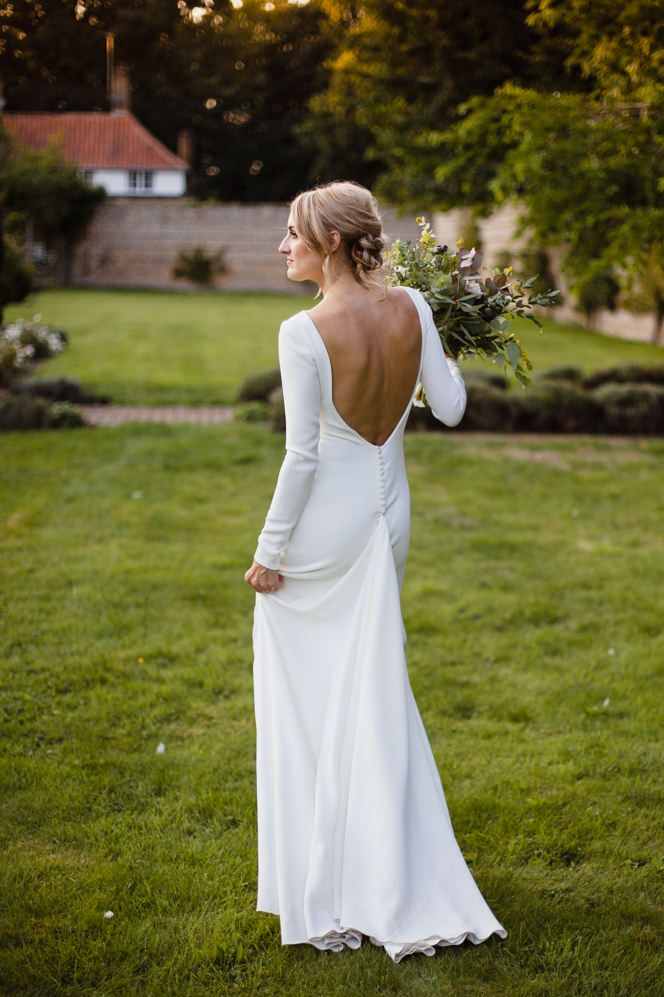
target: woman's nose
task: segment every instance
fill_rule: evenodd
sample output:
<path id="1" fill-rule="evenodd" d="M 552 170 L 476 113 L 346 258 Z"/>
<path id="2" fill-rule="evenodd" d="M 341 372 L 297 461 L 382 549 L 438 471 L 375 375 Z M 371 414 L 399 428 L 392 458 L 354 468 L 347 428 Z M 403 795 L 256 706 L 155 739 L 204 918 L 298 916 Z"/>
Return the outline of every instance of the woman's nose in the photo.
<path id="1" fill-rule="evenodd" d="M 288 252 L 288 241 L 287 237 L 284 237 L 279 246 L 278 252 Z"/>

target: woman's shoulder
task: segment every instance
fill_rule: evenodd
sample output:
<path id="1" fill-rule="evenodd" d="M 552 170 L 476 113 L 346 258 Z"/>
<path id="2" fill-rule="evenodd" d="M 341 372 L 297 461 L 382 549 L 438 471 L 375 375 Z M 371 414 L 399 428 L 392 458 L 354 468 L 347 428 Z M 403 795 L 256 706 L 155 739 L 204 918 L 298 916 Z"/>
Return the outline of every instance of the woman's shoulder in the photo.
<path id="1" fill-rule="evenodd" d="M 411 299 L 414 300 L 417 305 L 426 304 L 426 300 L 423 294 L 419 289 L 406 285 L 395 285 L 394 289 L 406 292 Z"/>
<path id="2" fill-rule="evenodd" d="M 316 330 L 306 311 L 302 310 L 283 320 L 280 325 L 278 337 L 279 349 L 281 354 L 288 352 L 314 361 L 317 351 Z"/>
<path id="3" fill-rule="evenodd" d="M 306 310 L 303 309 L 284 319 L 280 325 L 280 335 L 285 335 L 298 336 L 305 339 L 310 331 L 311 321 Z"/>

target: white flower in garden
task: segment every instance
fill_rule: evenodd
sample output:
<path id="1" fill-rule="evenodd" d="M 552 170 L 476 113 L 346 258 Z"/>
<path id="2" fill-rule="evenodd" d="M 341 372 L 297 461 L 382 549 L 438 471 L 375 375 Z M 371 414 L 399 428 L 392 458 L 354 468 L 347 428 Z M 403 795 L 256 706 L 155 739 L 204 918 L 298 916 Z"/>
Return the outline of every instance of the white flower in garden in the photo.
<path id="1" fill-rule="evenodd" d="M 602 703 L 603 708 L 607 708 L 610 704 L 610 698 L 608 697 L 606 697 L 603 702 L 603 705 Z"/>
<path id="2" fill-rule="evenodd" d="M 106 919 L 110 919 L 114 916 L 114 912 L 111 910 L 107 910 L 104 914 L 104 918 Z"/>
<path id="3" fill-rule="evenodd" d="M 467 290 L 471 293 L 477 295 L 482 295 L 482 289 L 478 281 L 467 281 L 466 286 Z"/>
<path id="4" fill-rule="evenodd" d="M 161 754 L 165 753 L 165 744 L 161 741 L 156 748 L 156 752 L 157 754 Z"/>

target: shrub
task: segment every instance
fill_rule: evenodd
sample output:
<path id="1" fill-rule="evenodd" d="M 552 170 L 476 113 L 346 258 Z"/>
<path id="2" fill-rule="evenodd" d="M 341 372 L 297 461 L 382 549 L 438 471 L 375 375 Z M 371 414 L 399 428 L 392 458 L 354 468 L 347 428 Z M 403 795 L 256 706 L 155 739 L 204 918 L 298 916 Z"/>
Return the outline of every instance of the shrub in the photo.
<path id="1" fill-rule="evenodd" d="M 601 402 L 591 394 L 568 384 L 552 382 L 534 386 L 529 392 L 519 392 L 514 399 L 514 430 L 530 432 L 601 432 L 603 428 L 603 412 Z"/>
<path id="2" fill-rule="evenodd" d="M 38 315 L 31 320 L 21 319 L 3 325 L 0 329 L 0 386 L 8 385 L 14 381 L 17 375 L 35 360 L 51 356 L 61 351 L 67 343 L 67 335 L 64 331 L 42 323 Z"/>
<path id="3" fill-rule="evenodd" d="M 664 385 L 664 364 L 648 366 L 643 367 L 635 364 L 626 364 L 594 372 L 583 379 L 584 388 L 593 389 L 605 384 L 619 384 L 628 383 L 655 384 Z"/>
<path id="4" fill-rule="evenodd" d="M 40 359 L 52 356 L 62 351 L 69 340 L 65 331 L 41 322 L 41 315 L 35 315 L 32 320 L 26 319 L 18 319 L 13 322 L 5 324 L 0 332 L 2 339 L 26 347 L 32 347 L 32 359 Z"/>
<path id="5" fill-rule="evenodd" d="M 216 252 L 207 252 L 204 247 L 196 246 L 189 250 L 181 250 L 172 269 L 172 275 L 177 278 L 184 279 L 201 286 L 209 286 L 213 284 L 216 277 L 228 273 L 229 268 L 225 260 L 225 249 L 221 249 Z"/>
<path id="6" fill-rule="evenodd" d="M 498 389 L 507 390 L 509 386 L 505 376 L 480 369 L 475 370 L 471 368 L 463 370 L 463 376 L 465 384 L 477 383 L 491 386 Z"/>
<path id="7" fill-rule="evenodd" d="M 270 422 L 270 426 L 273 431 L 285 432 L 285 413 L 282 388 L 279 386 L 270 393 L 268 401 L 268 411 Z"/>
<path id="8" fill-rule="evenodd" d="M 3 339 L 0 334 L 0 387 L 6 386 L 12 383 L 20 372 L 31 362 L 33 355 L 33 348 L 29 346 L 23 346 L 16 342 Z"/>
<path id="9" fill-rule="evenodd" d="M 603 408 L 606 431 L 621 434 L 655 434 L 664 433 L 664 385 L 652 384 L 606 384 L 594 391 L 593 396 Z"/>
<path id="10" fill-rule="evenodd" d="M 580 368 L 572 366 L 559 366 L 548 369 L 540 374 L 538 380 L 541 381 L 552 381 L 568 383 L 573 385 L 582 386 L 584 377 L 583 372 Z"/>
<path id="11" fill-rule="evenodd" d="M 16 395 L 4 392 L 0 399 L 0 431 L 75 427 L 85 425 L 82 415 L 72 406 L 67 403 L 61 402 L 51 404 L 45 399 L 28 395 Z"/>
<path id="12" fill-rule="evenodd" d="M 491 385 L 474 384 L 470 381 L 467 385 L 467 401 L 466 412 L 463 419 L 458 428 L 473 430 L 498 431 L 508 431 L 512 428 L 514 421 L 514 399 L 518 393 L 499 389 Z"/>
<path id="13" fill-rule="evenodd" d="M 0 399 L 0 430 L 17 430 L 46 428 L 49 422 L 50 412 L 50 405 L 46 400 L 39 398 L 6 395 Z"/>
<path id="14" fill-rule="evenodd" d="M 238 402 L 260 401 L 267 402 L 272 391 L 281 386 L 281 376 L 279 366 L 266 371 L 252 375 L 246 378 L 241 385 L 238 391 L 237 398 Z"/>
<path id="15" fill-rule="evenodd" d="M 233 417 L 235 421 L 252 423 L 265 421 L 269 418 L 268 411 L 268 406 L 266 402 L 254 401 L 241 404 L 235 407 Z"/>
<path id="16" fill-rule="evenodd" d="M 74 428 L 84 426 L 85 422 L 81 413 L 72 405 L 65 401 L 51 404 L 50 409 L 49 427 L 58 429 L 63 428 Z"/>
<path id="17" fill-rule="evenodd" d="M 76 379 L 65 377 L 58 378 L 39 378 L 21 380 L 12 385 L 12 391 L 16 394 L 31 395 L 45 398 L 55 402 L 68 402 L 80 404 L 106 404 L 110 401 L 110 397 L 97 394 L 92 390 L 84 386 Z"/>
<path id="18" fill-rule="evenodd" d="M 2 242 L 1 253 L 3 261 L 0 271 L 0 318 L 1 320 L 5 305 L 14 302 L 22 301 L 32 290 L 34 279 L 34 269 L 24 257 L 20 249 L 12 237 L 0 232 L 0 238 Z"/>

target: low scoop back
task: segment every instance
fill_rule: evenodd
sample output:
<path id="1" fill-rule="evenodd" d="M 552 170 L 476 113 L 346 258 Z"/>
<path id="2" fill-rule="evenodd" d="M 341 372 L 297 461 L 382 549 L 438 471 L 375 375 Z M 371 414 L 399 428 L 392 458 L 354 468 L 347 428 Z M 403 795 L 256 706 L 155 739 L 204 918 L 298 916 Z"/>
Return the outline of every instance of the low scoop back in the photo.
<path id="1" fill-rule="evenodd" d="M 308 312 L 304 311 L 327 356 L 331 381 L 331 402 L 341 420 L 355 433 L 374 446 L 381 446 L 391 437 L 405 415 L 420 378 L 425 331 L 418 307 L 407 288 L 389 288 L 385 301 L 369 301 L 365 310 L 334 311 L 314 317 Z"/>

